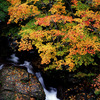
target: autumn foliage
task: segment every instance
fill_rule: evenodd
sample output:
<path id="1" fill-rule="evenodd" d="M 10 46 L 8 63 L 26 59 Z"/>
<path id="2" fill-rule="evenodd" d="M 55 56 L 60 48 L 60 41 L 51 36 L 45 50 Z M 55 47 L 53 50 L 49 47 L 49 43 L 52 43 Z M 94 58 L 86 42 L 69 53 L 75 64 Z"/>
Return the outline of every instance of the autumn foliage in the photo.
<path id="1" fill-rule="evenodd" d="M 47 66 L 45 70 L 54 68 L 62 70 L 64 68 L 67 70 L 72 71 L 77 70 L 75 69 L 83 64 L 86 66 L 90 64 L 95 64 L 94 61 L 94 56 L 96 55 L 100 56 L 100 38 L 99 40 L 100 34 L 100 10 L 99 12 L 98 8 L 100 5 L 100 0 L 89 0 L 85 2 L 85 0 L 71 0 L 71 2 L 70 2 L 66 0 L 25 0 L 27 1 L 23 2 L 20 0 L 8 0 L 11 4 L 11 5 L 8 9 L 10 17 L 9 21 L 8 19 L 8 24 L 13 23 L 19 24 L 21 25 L 21 29 L 19 33 L 17 33 L 21 36 L 21 40 L 17 42 L 19 46 L 19 51 L 24 50 L 30 51 L 29 50 L 33 49 L 33 44 L 38 50 L 38 52 L 42 60 L 41 59 L 41 64 L 47 64 Z M 22 22 L 23 22 L 27 19 L 30 21 L 23 25 Z M 94 10 L 94 8 L 96 9 L 98 10 Z"/>

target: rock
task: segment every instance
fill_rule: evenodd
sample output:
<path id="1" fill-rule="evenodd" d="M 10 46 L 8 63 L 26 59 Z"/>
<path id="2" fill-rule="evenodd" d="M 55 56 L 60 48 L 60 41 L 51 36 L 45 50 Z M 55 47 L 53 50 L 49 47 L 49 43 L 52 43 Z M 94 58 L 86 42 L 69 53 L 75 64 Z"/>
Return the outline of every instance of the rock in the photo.
<path id="1" fill-rule="evenodd" d="M 26 68 L 12 66 L 4 66 L 3 69 L 0 70 L 0 85 L 1 83 L 0 88 L 0 100 L 33 100 L 31 99 L 36 100 L 34 99 L 38 100 L 36 99 L 41 100 L 45 100 L 45 94 L 43 90 L 42 86 L 35 75 L 33 75 L 27 72 Z"/>

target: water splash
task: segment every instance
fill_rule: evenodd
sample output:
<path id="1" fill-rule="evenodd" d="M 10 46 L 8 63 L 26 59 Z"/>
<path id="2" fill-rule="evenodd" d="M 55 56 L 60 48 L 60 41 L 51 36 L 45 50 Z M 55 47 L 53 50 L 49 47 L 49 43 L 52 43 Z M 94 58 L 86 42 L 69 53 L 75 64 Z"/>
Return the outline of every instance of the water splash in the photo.
<path id="1" fill-rule="evenodd" d="M 46 90 L 44 82 L 40 72 L 37 72 L 35 73 L 38 79 L 42 85 L 43 88 L 46 95 L 46 99 L 44 100 L 61 100 L 57 98 L 57 89 L 52 87 L 50 87 L 50 91 Z"/>
<path id="2" fill-rule="evenodd" d="M 56 88 L 52 88 L 52 86 L 50 91 L 47 91 L 45 88 L 44 90 L 46 94 L 46 100 L 61 100 L 57 98 L 57 89 Z"/>
<path id="3" fill-rule="evenodd" d="M 14 55 L 16 54 L 12 54 L 11 56 L 12 57 L 7 60 L 11 61 L 15 63 L 18 63 L 19 58 Z"/>

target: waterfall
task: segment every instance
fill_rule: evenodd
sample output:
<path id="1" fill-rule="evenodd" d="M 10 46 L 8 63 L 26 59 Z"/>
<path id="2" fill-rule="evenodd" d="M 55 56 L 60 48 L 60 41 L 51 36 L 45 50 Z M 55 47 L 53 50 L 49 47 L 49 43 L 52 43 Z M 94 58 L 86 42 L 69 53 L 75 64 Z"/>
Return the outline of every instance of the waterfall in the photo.
<path id="1" fill-rule="evenodd" d="M 43 78 L 42 77 L 40 72 L 37 72 L 35 73 L 37 77 L 43 88 L 46 95 L 46 99 L 44 100 L 61 100 L 57 98 L 57 89 L 52 87 L 50 87 L 50 91 L 46 90 L 46 89 Z M 32 72 L 33 68 L 30 64 L 30 62 L 26 61 L 24 61 L 24 64 L 20 64 L 20 66 L 25 66 L 26 67 L 28 72 L 34 74 L 33 70 Z"/>
<path id="2" fill-rule="evenodd" d="M 43 88 L 46 95 L 46 96 L 45 100 L 61 100 L 57 98 L 57 89 L 52 87 L 51 86 L 49 91 L 48 91 L 45 86 L 44 81 L 42 77 L 40 72 L 37 72 L 35 73 L 37 77 Z M 19 65 L 19 66 L 23 66 L 27 68 L 28 73 L 34 74 L 32 64 L 31 66 L 30 62 L 26 61 L 24 61 L 24 63 Z M 12 57 L 7 60 L 12 61 L 15 63 L 18 63 L 19 58 L 14 55 L 16 54 L 12 54 L 11 56 Z M 3 66 L 3 63 L 0 67 L 1 70 Z"/>
<path id="3" fill-rule="evenodd" d="M 36 75 L 38 79 L 42 85 L 43 88 L 46 95 L 46 99 L 44 100 L 61 100 L 57 98 L 57 89 L 52 87 L 50 87 L 50 91 L 46 90 L 44 82 L 40 72 L 36 72 Z"/>
<path id="4" fill-rule="evenodd" d="M 35 73 L 39 81 L 44 89 L 45 89 L 45 85 L 42 77 L 40 72 L 37 72 Z"/>

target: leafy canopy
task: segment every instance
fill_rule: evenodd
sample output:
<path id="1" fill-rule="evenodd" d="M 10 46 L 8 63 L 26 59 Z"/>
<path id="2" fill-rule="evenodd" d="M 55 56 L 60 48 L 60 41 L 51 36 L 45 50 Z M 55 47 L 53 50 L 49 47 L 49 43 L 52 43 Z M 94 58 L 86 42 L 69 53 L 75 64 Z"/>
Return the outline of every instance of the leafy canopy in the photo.
<path id="1" fill-rule="evenodd" d="M 5 20 L 8 16 L 7 17 L 8 10 L 9 5 L 10 7 L 10 3 L 5 0 L 0 0 L 0 22 L 5 21 Z"/>
<path id="2" fill-rule="evenodd" d="M 8 0 L 11 4 L 11 6 L 9 6 L 8 10 L 10 17 L 7 24 L 14 23 L 21 25 L 21 29 L 18 34 L 22 37 L 21 38 L 19 42 L 18 40 L 17 42 L 19 46 L 19 51 L 23 50 L 27 50 L 28 51 L 32 49 L 33 49 L 33 44 L 38 50 L 38 52 L 42 60 L 41 59 L 41 64 L 46 64 L 47 66 L 44 70 L 52 69 L 54 68 L 58 70 L 58 69 L 62 70 L 63 68 L 70 71 L 73 71 L 83 64 L 86 66 L 90 64 L 95 64 L 94 61 L 94 56 L 97 55 L 100 57 L 100 38 L 99 40 L 100 34 L 100 11 L 97 9 L 100 5 L 100 0 L 89 0 L 85 2 L 85 0 L 71 0 L 71 2 L 69 2 L 65 0 L 27 0 L 23 2 L 20 0 Z M 29 21 L 27 22 L 24 21 L 28 19 Z M 98 10 L 93 10 L 96 9 Z"/>

